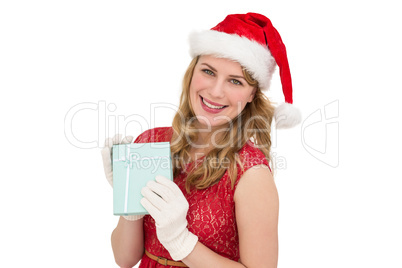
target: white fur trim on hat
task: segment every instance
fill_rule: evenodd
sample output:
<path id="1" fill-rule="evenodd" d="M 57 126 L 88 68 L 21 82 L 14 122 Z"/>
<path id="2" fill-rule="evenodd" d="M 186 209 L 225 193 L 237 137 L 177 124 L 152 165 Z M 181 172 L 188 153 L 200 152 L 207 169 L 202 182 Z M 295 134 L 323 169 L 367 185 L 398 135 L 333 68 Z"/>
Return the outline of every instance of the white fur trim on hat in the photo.
<path id="1" fill-rule="evenodd" d="M 285 102 L 276 107 L 274 113 L 276 125 L 276 128 L 290 128 L 300 123 L 301 121 L 301 114 L 299 110 L 291 104 Z"/>
<path id="2" fill-rule="evenodd" d="M 227 58 L 236 61 L 250 73 L 259 83 L 261 90 L 268 90 L 270 84 L 271 78 L 276 66 L 275 60 L 272 56 L 268 48 L 256 42 L 245 37 L 241 37 L 235 34 L 229 34 L 213 30 L 206 30 L 208 31 L 194 32 L 189 35 L 190 49 L 190 53 L 193 58 L 200 55 L 213 55 L 218 57 Z"/>

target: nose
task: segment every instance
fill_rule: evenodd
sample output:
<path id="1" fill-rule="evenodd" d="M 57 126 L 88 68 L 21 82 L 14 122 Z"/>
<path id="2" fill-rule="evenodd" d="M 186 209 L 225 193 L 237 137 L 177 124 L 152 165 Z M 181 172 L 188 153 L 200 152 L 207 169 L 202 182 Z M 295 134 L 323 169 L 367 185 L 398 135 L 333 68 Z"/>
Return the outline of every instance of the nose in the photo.
<path id="1" fill-rule="evenodd" d="M 216 79 L 210 86 L 208 90 L 209 95 L 217 99 L 225 97 L 224 96 L 224 81 L 220 81 L 219 79 Z"/>

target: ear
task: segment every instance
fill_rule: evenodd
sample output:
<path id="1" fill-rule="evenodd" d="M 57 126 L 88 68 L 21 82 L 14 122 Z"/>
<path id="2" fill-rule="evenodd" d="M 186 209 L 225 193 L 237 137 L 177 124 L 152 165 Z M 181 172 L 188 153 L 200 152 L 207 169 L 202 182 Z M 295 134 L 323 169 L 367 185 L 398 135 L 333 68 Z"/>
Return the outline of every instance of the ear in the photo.
<path id="1" fill-rule="evenodd" d="M 248 103 L 251 103 L 253 100 L 254 99 L 257 88 L 255 86 L 249 98 Z"/>

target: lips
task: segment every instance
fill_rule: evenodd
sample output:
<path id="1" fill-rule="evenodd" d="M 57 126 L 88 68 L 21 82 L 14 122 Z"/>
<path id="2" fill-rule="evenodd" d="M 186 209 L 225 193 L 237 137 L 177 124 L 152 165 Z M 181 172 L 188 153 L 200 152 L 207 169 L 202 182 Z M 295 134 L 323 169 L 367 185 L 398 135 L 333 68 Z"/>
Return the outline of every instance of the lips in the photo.
<path id="1" fill-rule="evenodd" d="M 218 113 L 225 109 L 225 108 L 229 106 L 225 105 L 224 105 L 217 103 L 213 102 L 200 96 L 200 100 L 202 108 L 206 111 L 212 113 Z"/>
<path id="2" fill-rule="evenodd" d="M 226 105 L 224 105 L 217 103 L 211 101 L 205 98 L 201 97 L 205 103 L 206 102 L 208 104 L 209 104 L 213 106 L 219 107 L 221 108 L 225 106 Z"/>

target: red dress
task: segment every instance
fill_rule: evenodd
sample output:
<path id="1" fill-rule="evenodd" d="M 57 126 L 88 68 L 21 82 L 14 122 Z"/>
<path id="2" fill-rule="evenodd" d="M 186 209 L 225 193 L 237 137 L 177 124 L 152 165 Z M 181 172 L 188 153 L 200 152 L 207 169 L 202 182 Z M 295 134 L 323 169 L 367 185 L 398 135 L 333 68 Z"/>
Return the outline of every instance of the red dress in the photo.
<path id="1" fill-rule="evenodd" d="M 249 168 L 253 166 L 263 164 L 268 166 L 268 163 L 263 153 L 249 142 L 238 152 L 244 166 L 244 170 L 238 169 L 238 176 L 233 190 L 227 171 L 223 176 L 219 182 L 203 190 L 194 190 L 187 194 L 185 188 L 185 183 L 187 174 L 183 172 L 178 176 L 174 178 L 174 182 L 180 187 L 189 204 L 189 208 L 187 216 L 188 226 L 189 231 L 196 235 L 201 243 L 220 255 L 235 261 L 238 261 L 240 257 L 239 250 L 239 242 L 235 214 L 234 194 L 239 180 L 244 172 Z M 157 237 L 155 223 L 153 219 L 149 214 L 144 217 L 144 237 L 145 249 L 154 255 L 166 258 L 172 260 L 169 253 L 159 241 Z M 162 142 L 170 142 L 173 132 L 172 128 L 165 127 L 152 129 L 144 132 L 136 139 L 135 143 Z M 139 268 L 147 268 L 151 267 L 166 268 L 167 266 L 161 265 L 144 254 L 141 261 Z M 188 163 L 188 167 L 194 163 Z"/>

